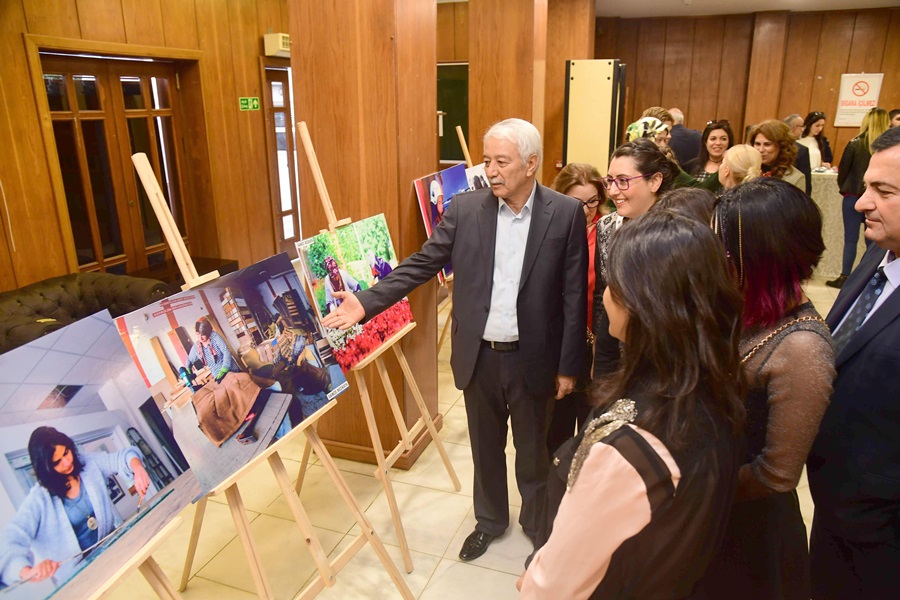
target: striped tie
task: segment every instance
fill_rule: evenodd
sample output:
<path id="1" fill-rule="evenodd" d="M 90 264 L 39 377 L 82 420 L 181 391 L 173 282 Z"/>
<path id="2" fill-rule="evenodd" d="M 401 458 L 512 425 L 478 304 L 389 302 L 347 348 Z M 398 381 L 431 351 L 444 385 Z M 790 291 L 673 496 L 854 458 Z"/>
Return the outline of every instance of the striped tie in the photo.
<path id="1" fill-rule="evenodd" d="M 836 356 L 840 353 L 852 337 L 861 327 L 884 288 L 887 280 L 883 266 L 879 268 L 864 288 L 852 310 L 838 330 L 834 333 L 835 351 Z"/>

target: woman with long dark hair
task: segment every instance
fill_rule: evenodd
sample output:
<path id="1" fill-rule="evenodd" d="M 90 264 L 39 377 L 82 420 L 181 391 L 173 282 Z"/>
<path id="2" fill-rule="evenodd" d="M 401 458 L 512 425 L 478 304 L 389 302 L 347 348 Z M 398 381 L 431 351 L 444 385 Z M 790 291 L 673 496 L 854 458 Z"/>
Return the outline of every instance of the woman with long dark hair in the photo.
<path id="1" fill-rule="evenodd" d="M 617 233 L 609 251 L 608 284 L 604 294 L 610 333 L 624 343 L 622 366 L 596 392 L 597 404 L 585 429 L 558 451 L 548 485 L 549 504 L 559 506 L 548 542 L 536 553 L 521 582 L 522 598 L 687 598 L 713 556 L 724 528 L 735 487 L 739 457 L 737 439 L 743 420 L 738 352 L 741 299 L 727 266 L 724 252 L 708 224 L 662 209 L 643 216 Z"/>
<path id="2" fill-rule="evenodd" d="M 734 134 L 727 119 L 708 122 L 701 136 L 700 152 L 697 158 L 683 165 L 684 170 L 698 181 L 703 181 L 710 177 L 715 177 L 718 172 L 726 151 L 734 145 Z"/>
<path id="3" fill-rule="evenodd" d="M 622 144 L 612 153 L 607 176 L 602 181 L 609 197 L 615 205 L 616 211 L 600 219 L 596 227 L 595 281 L 592 324 L 595 337 L 593 375 L 595 379 L 616 369 L 619 358 L 619 342 L 609 334 L 607 317 L 602 299 L 606 286 L 606 268 L 609 244 L 614 233 L 627 222 L 646 213 L 662 194 L 671 189 L 680 170 L 677 164 L 663 154 L 650 139 L 638 138 L 633 141 Z"/>
<path id="4" fill-rule="evenodd" d="M 107 478 L 117 473 L 133 479 L 136 490 L 143 499 L 150 485 L 150 479 L 135 448 L 129 447 L 112 454 L 101 452 L 80 454 L 71 438 L 51 427 L 41 426 L 33 431 L 29 440 L 28 451 L 39 484 L 34 485 L 12 519 L 0 533 L 0 576 L 6 585 L 19 581 L 42 581 L 53 576 L 62 582 L 72 575 L 75 562 L 61 563 L 90 548 L 113 531 L 122 520 L 109 498 Z"/>
<path id="5" fill-rule="evenodd" d="M 826 121 L 826 114 L 816 111 L 808 114 L 804 120 L 802 136 L 796 142 L 803 145 L 809 149 L 810 153 L 810 165 L 813 170 L 820 167 L 830 168 L 833 158 L 832 151 L 828 140 L 823 133 Z"/>
<path id="6" fill-rule="evenodd" d="M 741 368 L 748 382 L 746 434 L 747 445 L 738 480 L 737 494 L 723 545 L 703 581 L 710 598 L 753 599 L 809 599 L 810 593 L 807 536 L 795 489 L 831 394 L 835 371 L 832 339 L 827 325 L 805 295 L 801 284 L 809 279 L 824 250 L 819 209 L 806 194 L 790 184 L 771 178 L 760 178 L 725 191 L 714 211 L 713 222 L 744 296 L 744 334 L 740 342 Z"/>

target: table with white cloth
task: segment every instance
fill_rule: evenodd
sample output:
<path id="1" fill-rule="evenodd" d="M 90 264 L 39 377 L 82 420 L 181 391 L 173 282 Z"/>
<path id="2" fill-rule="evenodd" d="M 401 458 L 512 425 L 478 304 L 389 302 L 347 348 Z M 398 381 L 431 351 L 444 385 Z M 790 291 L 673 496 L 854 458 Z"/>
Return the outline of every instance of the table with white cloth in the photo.
<path id="1" fill-rule="evenodd" d="M 843 198 L 839 191 L 837 183 L 837 174 L 833 172 L 812 173 L 812 198 L 819 208 L 822 215 L 823 226 L 822 235 L 826 247 L 821 259 L 815 271 L 814 276 L 831 279 L 841 274 L 843 254 L 843 239 L 844 235 L 842 209 Z M 861 230 L 857 247 L 856 264 L 865 252 L 864 237 Z"/>

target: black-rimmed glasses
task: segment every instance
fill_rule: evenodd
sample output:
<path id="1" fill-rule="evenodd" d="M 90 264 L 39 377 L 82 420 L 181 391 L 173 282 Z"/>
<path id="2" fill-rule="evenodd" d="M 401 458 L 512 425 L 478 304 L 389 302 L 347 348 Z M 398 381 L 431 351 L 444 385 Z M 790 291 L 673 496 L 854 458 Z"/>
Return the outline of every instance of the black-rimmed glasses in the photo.
<path id="1" fill-rule="evenodd" d="M 614 178 L 608 176 L 601 179 L 604 188 L 608 190 L 612 189 L 613 183 L 621 191 L 629 190 L 630 182 L 635 179 L 652 177 L 655 173 L 646 175 L 638 175 L 631 177 L 627 177 L 621 176 Z"/>
<path id="2" fill-rule="evenodd" d="M 586 207 L 593 208 L 599 205 L 600 201 L 599 197 L 596 196 L 586 201 L 578 199 L 581 204 Z"/>

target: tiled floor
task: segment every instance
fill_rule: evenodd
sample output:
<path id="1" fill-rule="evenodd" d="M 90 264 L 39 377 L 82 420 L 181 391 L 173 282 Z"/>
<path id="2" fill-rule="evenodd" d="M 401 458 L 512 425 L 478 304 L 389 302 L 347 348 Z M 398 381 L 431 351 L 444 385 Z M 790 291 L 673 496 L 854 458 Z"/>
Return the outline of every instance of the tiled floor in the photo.
<path id="1" fill-rule="evenodd" d="M 456 493 L 432 444 L 409 471 L 395 470 L 392 475 L 415 570 L 403 576 L 416 598 L 426 600 L 469 598 L 513 599 L 518 597 L 514 584 L 532 547 L 518 526 L 512 526 L 503 537 L 493 543 L 486 555 L 470 563 L 459 562 L 457 554 L 464 539 L 473 530 L 471 453 L 461 392 L 455 389 L 450 371 L 448 342 L 439 354 L 439 405 L 445 419 L 441 437 L 462 484 L 462 490 Z M 277 598 L 292 598 L 316 575 L 311 558 L 267 465 L 262 465 L 239 484 L 268 579 Z M 256 597 L 255 590 L 224 498 L 209 503 L 190 582 L 183 598 L 240 599 Z M 301 499 L 325 551 L 333 558 L 356 536 L 357 526 L 315 457 L 308 468 Z M 364 599 L 391 599 L 400 597 L 371 548 L 367 546 L 338 574 L 336 585 L 319 596 L 343 600 Z M 340 470 L 402 573 L 402 561 L 384 493 L 373 475 L 373 466 L 337 459 Z M 178 585 L 194 508 L 184 511 L 184 525 L 154 556 L 170 579 Z M 131 600 L 156 597 L 141 575 L 135 573 L 119 586 L 112 597 Z M 818 310 L 825 316 L 838 292 L 823 285 L 823 281 L 813 280 L 806 291 Z M 514 484 L 513 470 L 514 450 L 511 443 L 507 449 L 511 523 L 516 523 L 521 502 Z M 807 528 L 811 522 L 812 504 L 804 474 L 798 489 Z M 290 473 L 299 468 L 303 439 L 282 455 Z M 447 311 L 439 313 L 441 324 Z"/>

